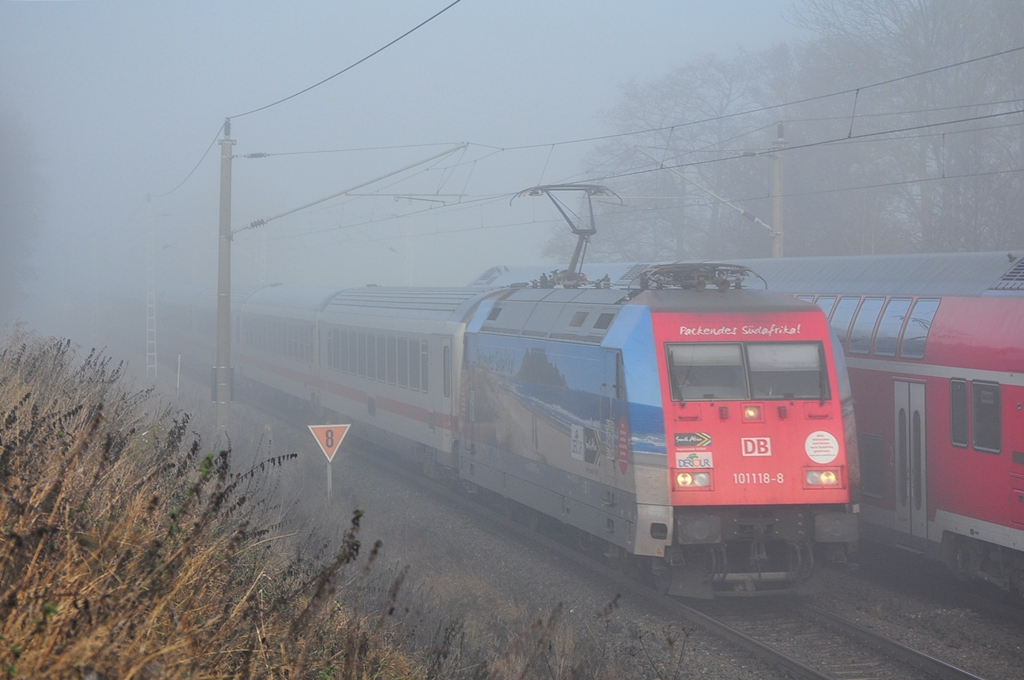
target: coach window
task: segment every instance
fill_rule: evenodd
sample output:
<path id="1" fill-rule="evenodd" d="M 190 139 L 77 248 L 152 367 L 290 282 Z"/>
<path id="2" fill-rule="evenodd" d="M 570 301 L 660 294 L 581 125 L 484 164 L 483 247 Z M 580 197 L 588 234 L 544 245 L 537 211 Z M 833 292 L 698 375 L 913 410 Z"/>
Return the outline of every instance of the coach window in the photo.
<path id="1" fill-rule="evenodd" d="M 900 347 L 900 358 L 917 359 L 924 359 L 926 342 L 932 321 L 939 305 L 939 299 L 918 299 L 914 306 L 904 331 Z"/>
<path id="2" fill-rule="evenodd" d="M 951 379 L 950 384 L 951 441 L 954 446 L 965 448 L 969 445 L 969 422 L 967 388 L 966 379 Z"/>
<path id="3" fill-rule="evenodd" d="M 451 397 L 451 356 L 450 347 L 446 346 L 443 349 L 443 389 L 444 397 Z"/>
<path id="4" fill-rule="evenodd" d="M 863 302 L 853 324 L 848 343 L 848 351 L 853 354 L 866 354 L 870 352 L 873 332 L 885 299 L 881 297 L 867 297 Z"/>
<path id="5" fill-rule="evenodd" d="M 397 341 L 397 357 L 398 385 L 401 387 L 408 387 L 408 369 L 409 347 L 408 339 L 400 337 Z"/>
<path id="6" fill-rule="evenodd" d="M 361 377 L 366 377 L 367 358 L 366 345 L 366 334 L 361 332 L 358 335 L 358 375 Z"/>
<path id="7" fill-rule="evenodd" d="M 349 339 L 349 349 L 348 372 L 352 374 L 357 374 L 358 358 L 358 345 L 357 334 L 354 330 L 348 333 Z"/>
<path id="8" fill-rule="evenodd" d="M 749 397 L 741 345 L 732 343 L 688 344 L 667 344 L 672 387 L 672 397 L 674 401 L 726 399 L 744 399 Z"/>
<path id="9" fill-rule="evenodd" d="M 409 340 L 409 389 L 420 390 L 420 349 L 418 340 Z"/>
<path id="10" fill-rule="evenodd" d="M 973 446 L 976 450 L 994 453 L 999 453 L 1001 446 L 1001 410 L 1000 387 L 998 383 L 989 383 L 974 381 L 971 386 L 972 395 L 971 404 Z"/>
<path id="11" fill-rule="evenodd" d="M 878 356 L 894 357 L 896 355 L 899 333 L 902 327 L 912 300 L 908 298 L 891 298 L 887 304 L 880 320 L 874 344 L 874 354 Z"/>
<path id="12" fill-rule="evenodd" d="M 383 382 L 386 380 L 386 336 L 382 335 L 376 335 L 376 380 Z"/>
<path id="13" fill-rule="evenodd" d="M 854 314 L 860 301 L 859 297 L 846 296 L 839 299 L 833 312 L 830 324 L 838 337 L 841 344 L 845 346 L 850 324 Z"/>
<path id="14" fill-rule="evenodd" d="M 428 392 L 428 344 L 425 340 L 420 343 L 421 347 L 420 367 L 421 371 L 420 383 L 421 383 L 420 389 L 424 392 Z"/>
<path id="15" fill-rule="evenodd" d="M 387 380 L 390 385 L 395 385 L 397 377 L 397 347 L 396 338 L 392 336 L 387 336 Z"/>
<path id="16" fill-rule="evenodd" d="M 827 317 L 829 316 L 835 304 L 836 300 L 836 296 L 819 296 L 815 302 Z"/>
<path id="17" fill-rule="evenodd" d="M 371 380 L 375 380 L 377 378 L 376 369 L 377 364 L 376 355 L 376 346 L 377 348 L 376 337 L 374 334 L 367 334 L 367 373 L 366 377 Z"/>

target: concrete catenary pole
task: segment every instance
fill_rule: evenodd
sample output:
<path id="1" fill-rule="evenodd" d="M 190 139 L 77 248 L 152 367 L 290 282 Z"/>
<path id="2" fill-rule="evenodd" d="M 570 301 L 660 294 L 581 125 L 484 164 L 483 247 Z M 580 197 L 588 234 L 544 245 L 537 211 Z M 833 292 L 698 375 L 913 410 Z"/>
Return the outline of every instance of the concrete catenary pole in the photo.
<path id="1" fill-rule="evenodd" d="M 772 258 L 784 257 L 783 230 L 783 194 L 781 150 L 785 146 L 783 122 L 779 122 L 777 128 L 777 140 L 773 146 L 772 161 L 772 185 L 773 207 L 772 232 L 773 237 L 772 244 Z"/>
<path id="2" fill-rule="evenodd" d="M 230 306 L 230 279 L 231 209 L 231 185 L 232 149 L 236 141 L 231 139 L 230 119 L 225 119 L 223 131 L 224 135 L 220 142 L 221 155 L 219 230 L 218 296 L 217 305 L 217 353 L 214 371 L 214 400 L 216 404 L 217 428 L 219 433 L 223 433 L 227 426 L 229 404 L 231 400 L 231 379 L 230 347 L 231 339 Z"/>

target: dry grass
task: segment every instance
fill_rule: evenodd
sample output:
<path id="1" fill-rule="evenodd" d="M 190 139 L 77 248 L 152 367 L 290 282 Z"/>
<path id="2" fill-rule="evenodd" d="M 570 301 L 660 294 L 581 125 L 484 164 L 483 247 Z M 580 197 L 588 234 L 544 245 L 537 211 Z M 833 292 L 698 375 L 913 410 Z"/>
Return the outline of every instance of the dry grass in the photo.
<path id="1" fill-rule="evenodd" d="M 608 631 L 617 601 L 596 614 L 596 628 L 580 632 L 564 621 L 561 605 L 540 620 L 509 615 L 499 635 L 473 633 L 459 615 L 450 615 L 435 596 L 407 583 L 408 567 L 382 564 L 380 541 L 360 559 L 360 510 L 341 535 L 315 527 L 303 541 L 283 519 L 303 508 L 281 508 L 280 467 L 291 464 L 295 454 L 268 456 L 263 439 L 244 450 L 245 469 L 236 469 L 229 448 L 208 453 L 188 416 L 162 405 L 154 391 L 128 389 L 121 367 L 95 352 L 82 359 L 68 342 L 38 338 L 18 329 L 0 350 L 0 678 L 72 678 L 86 680 L 173 678 L 249 678 L 518 680 L 626 677 Z M 640 637 L 637 651 L 647 672 L 666 678 L 678 677 L 683 646 L 669 672 L 649 655 L 651 638 Z"/>
<path id="2" fill-rule="evenodd" d="M 417 675 L 405 657 L 392 651 L 384 613 L 358 614 L 337 606 L 334 595 L 343 574 L 359 555 L 359 511 L 354 512 L 349 530 L 324 560 L 281 559 L 273 540 L 281 529 L 258 520 L 273 515 L 263 504 L 261 490 L 270 469 L 284 464 L 291 455 L 265 459 L 243 473 L 231 472 L 230 451 L 207 453 L 196 435 L 189 435 L 188 417 L 165 410 L 152 414 L 153 394 L 125 389 L 120 368 L 96 353 L 78 360 L 70 343 L 36 338 L 17 330 L 0 353 L 0 670 L 8 678 L 403 678 Z M 361 574 L 372 564 L 375 546 Z"/>

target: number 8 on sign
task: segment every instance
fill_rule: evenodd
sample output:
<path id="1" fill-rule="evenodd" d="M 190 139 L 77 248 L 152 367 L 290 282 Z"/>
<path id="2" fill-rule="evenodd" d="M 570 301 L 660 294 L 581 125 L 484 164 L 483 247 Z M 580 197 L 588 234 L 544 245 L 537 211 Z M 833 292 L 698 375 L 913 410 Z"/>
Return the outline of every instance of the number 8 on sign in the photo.
<path id="1" fill-rule="evenodd" d="M 307 426 L 316 439 L 318 444 L 329 462 L 331 461 L 350 428 L 349 424 L 334 425 Z"/>

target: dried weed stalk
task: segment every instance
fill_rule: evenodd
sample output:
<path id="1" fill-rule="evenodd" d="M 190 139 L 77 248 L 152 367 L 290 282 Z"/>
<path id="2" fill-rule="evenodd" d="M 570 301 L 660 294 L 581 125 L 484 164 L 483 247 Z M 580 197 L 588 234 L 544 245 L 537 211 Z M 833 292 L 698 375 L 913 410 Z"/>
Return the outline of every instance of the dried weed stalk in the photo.
<path id="1" fill-rule="evenodd" d="M 343 569 L 358 558 L 360 511 L 356 511 L 341 546 L 324 565 L 304 569 L 280 558 L 269 526 L 260 524 L 261 486 L 270 472 L 295 454 L 266 459 L 244 473 L 231 472 L 229 450 L 206 454 L 197 435 L 188 434 L 189 417 L 165 410 L 152 413 L 153 394 L 124 388 L 121 367 L 95 351 L 80 360 L 70 342 L 40 339 L 18 330 L 0 351 L 0 676 L 10 678 L 396 678 L 413 676 L 407 660 L 389 650 L 383 618 L 376 620 L 339 607 L 334 597 Z"/>

